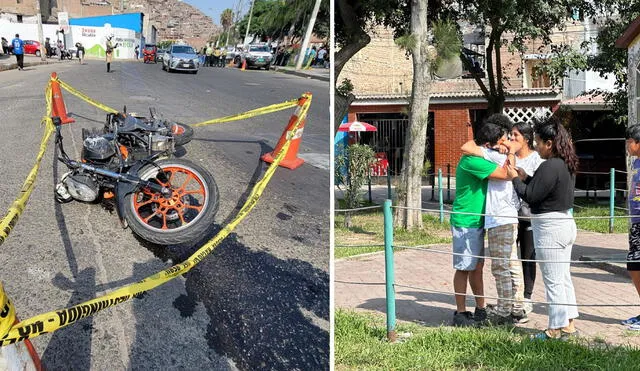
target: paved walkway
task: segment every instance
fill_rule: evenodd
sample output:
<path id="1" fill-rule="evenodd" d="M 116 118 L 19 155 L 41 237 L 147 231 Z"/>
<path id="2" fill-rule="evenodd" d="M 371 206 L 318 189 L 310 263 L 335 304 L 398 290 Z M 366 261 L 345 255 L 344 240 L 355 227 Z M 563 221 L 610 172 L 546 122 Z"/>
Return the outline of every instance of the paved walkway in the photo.
<path id="1" fill-rule="evenodd" d="M 297 70 L 293 67 L 272 66 L 273 69 L 278 72 L 286 73 L 308 78 L 324 81 L 330 81 L 330 69 L 320 68 L 314 68 Z"/>
<path id="2" fill-rule="evenodd" d="M 450 324 L 455 307 L 453 296 L 447 294 L 428 292 L 421 288 L 449 293 L 453 291 L 452 284 L 453 270 L 450 255 L 411 250 L 406 250 L 395 253 L 396 312 L 398 320 L 414 322 L 433 327 Z M 384 256 L 381 252 L 362 257 L 342 259 L 335 262 L 335 306 L 339 308 L 350 308 L 381 313 L 385 313 Z M 584 264 L 574 264 L 571 268 L 578 304 L 627 304 L 640 305 L 640 299 L 628 277 Z M 640 313 L 640 307 L 591 307 L 581 305 L 577 327 L 585 337 L 604 339 L 607 343 L 640 346 L 640 334 L 626 330 L 619 321 Z M 586 255 L 618 257 L 623 255 L 627 248 L 627 234 L 601 234 L 579 230 L 572 260 L 577 260 Z M 547 327 L 547 308 L 542 304 L 534 304 L 534 312 L 530 314 L 530 323 L 520 326 L 533 329 L 543 329 Z M 496 297 L 495 283 L 490 271 L 490 264 L 488 261 L 484 270 L 485 295 Z M 533 301 L 545 301 L 541 274 L 539 270 L 533 296 Z M 437 245 L 436 250 L 451 251 L 450 245 Z M 468 300 L 468 307 L 473 308 L 473 300 Z M 489 299 L 488 303 L 495 303 L 494 299 Z"/>
<path id="3" fill-rule="evenodd" d="M 25 55 L 24 60 L 24 64 L 25 68 L 26 68 L 43 64 L 62 63 L 70 63 L 73 61 L 61 61 L 55 58 L 48 58 L 45 62 L 41 61 L 41 58 L 34 55 Z M 10 55 L 0 54 L 0 71 L 10 70 L 13 69 L 17 69 L 17 64 L 15 55 Z"/>

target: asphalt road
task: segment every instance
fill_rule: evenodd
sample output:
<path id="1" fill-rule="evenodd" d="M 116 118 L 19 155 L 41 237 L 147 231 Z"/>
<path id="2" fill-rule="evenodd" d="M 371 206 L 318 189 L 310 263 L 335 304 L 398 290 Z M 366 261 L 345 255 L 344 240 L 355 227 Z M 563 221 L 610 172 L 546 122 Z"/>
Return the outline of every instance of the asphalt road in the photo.
<path id="1" fill-rule="evenodd" d="M 297 170 L 278 169 L 255 209 L 216 250 L 189 273 L 135 299 L 82 320 L 65 329 L 32 340 L 47 370 L 94 369 L 329 369 L 329 142 L 330 135 L 328 83 L 267 71 L 206 68 L 196 75 L 161 71 L 161 66 L 130 62 L 115 62 L 109 75 L 103 62 L 90 60 L 86 66 L 66 63 L 0 72 L 1 153 L 0 211 L 4 214 L 16 196 L 35 159 L 42 134 L 39 122 L 44 112 L 43 90 L 51 72 L 56 70 L 62 80 L 107 105 L 119 109 L 126 104 L 128 112 L 146 113 L 151 105 L 166 117 L 189 123 L 194 123 L 292 99 L 309 90 L 314 96 L 299 155 L 308 162 Z M 105 205 L 76 203 L 55 204 L 52 189 L 67 168 L 54 159 L 52 140 L 42 164 L 34 194 L 14 231 L 0 248 L 0 277 L 21 318 L 74 305 L 148 276 L 187 258 L 200 245 L 158 246 L 141 240 L 120 227 L 116 214 Z M 194 139 L 178 155 L 207 167 L 214 175 L 222 197 L 216 223 L 202 240 L 207 240 L 231 219 L 267 166 L 259 160 L 260 155 L 273 149 L 293 110 L 236 122 L 196 128 Z M 78 122 L 63 129 L 66 150 L 73 157 L 79 157 L 82 127 L 101 127 L 105 114 L 64 92 L 67 109 L 75 114 Z"/>

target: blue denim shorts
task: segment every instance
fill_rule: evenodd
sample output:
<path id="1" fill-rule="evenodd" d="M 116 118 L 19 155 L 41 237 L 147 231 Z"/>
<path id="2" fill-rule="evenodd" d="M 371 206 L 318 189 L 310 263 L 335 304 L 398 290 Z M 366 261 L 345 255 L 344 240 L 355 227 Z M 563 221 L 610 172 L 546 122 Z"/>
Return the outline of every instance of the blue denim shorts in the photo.
<path id="1" fill-rule="evenodd" d="M 484 242 L 485 230 L 482 228 L 451 227 L 451 228 L 453 236 L 453 252 L 460 255 L 453 255 L 453 265 L 454 269 L 464 271 L 474 271 L 479 261 L 485 260 L 475 256 L 484 256 Z"/>

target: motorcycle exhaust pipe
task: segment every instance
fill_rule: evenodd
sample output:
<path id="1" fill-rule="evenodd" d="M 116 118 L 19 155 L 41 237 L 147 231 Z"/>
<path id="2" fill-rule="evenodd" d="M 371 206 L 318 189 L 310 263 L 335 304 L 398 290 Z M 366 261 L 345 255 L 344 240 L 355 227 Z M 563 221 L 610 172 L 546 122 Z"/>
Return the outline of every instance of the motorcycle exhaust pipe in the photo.
<path id="1" fill-rule="evenodd" d="M 122 174 L 89 165 L 78 161 L 70 160 L 69 165 L 75 168 L 81 168 L 90 172 L 122 181 L 139 185 L 150 189 L 155 192 L 160 193 L 166 198 L 170 198 L 172 194 L 171 189 L 152 182 L 150 182 L 128 174 Z"/>

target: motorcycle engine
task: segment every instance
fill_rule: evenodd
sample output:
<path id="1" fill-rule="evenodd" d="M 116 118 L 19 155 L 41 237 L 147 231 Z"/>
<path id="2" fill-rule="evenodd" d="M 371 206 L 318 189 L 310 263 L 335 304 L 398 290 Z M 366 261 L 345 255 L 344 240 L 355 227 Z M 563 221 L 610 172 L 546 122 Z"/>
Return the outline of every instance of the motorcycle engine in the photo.
<path id="1" fill-rule="evenodd" d="M 85 139 L 83 143 L 83 147 L 82 158 L 88 162 L 97 163 L 104 163 L 108 161 L 111 157 L 115 155 L 116 151 L 113 143 L 104 136 L 90 136 Z"/>
<path id="2" fill-rule="evenodd" d="M 99 188 L 94 178 L 88 175 L 82 174 L 69 174 L 68 176 L 64 177 L 62 181 L 66 187 L 66 189 L 73 199 L 80 201 L 89 202 L 95 201 L 98 196 Z"/>
<path id="3" fill-rule="evenodd" d="M 160 152 L 167 151 L 173 152 L 174 146 L 173 137 L 155 134 L 151 136 L 151 150 L 155 152 L 156 151 Z"/>

